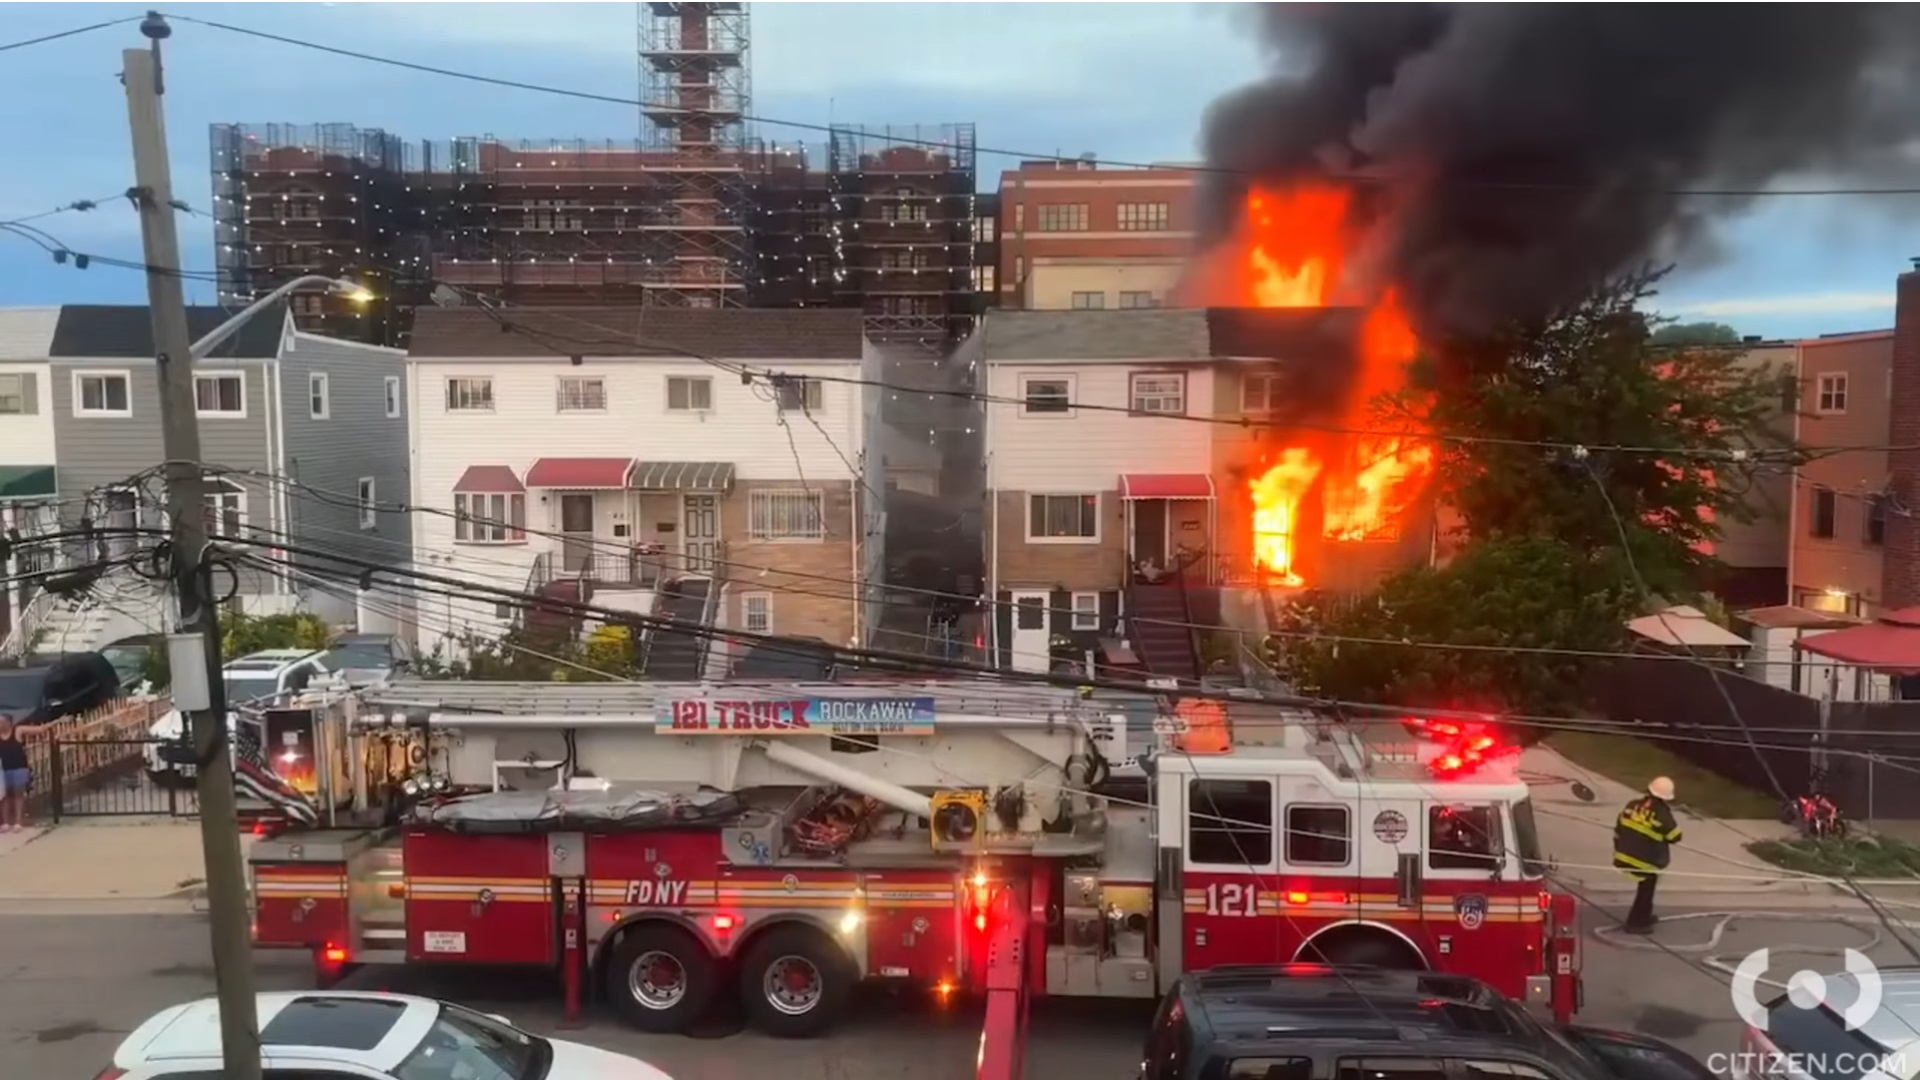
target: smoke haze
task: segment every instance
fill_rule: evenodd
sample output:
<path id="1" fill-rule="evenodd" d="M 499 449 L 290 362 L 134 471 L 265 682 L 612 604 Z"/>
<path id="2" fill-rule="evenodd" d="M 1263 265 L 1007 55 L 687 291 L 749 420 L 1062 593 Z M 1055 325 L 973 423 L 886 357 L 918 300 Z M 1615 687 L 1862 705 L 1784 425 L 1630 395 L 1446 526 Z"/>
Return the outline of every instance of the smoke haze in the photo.
<path id="1" fill-rule="evenodd" d="M 1252 23 L 1272 54 L 1276 75 L 1215 101 L 1205 120 L 1204 148 L 1209 165 L 1269 180 L 1354 171 L 1381 175 L 1362 264 L 1399 287 L 1424 332 L 1471 332 L 1503 319 L 1541 313 L 1578 299 L 1598 279 L 1658 254 L 1699 250 L 1714 222 L 1746 207 L 1748 197 L 1678 197 L 1675 188 L 1752 190 L 1794 173 L 1858 184 L 1907 157 L 1920 138 L 1920 104 L 1912 62 L 1920 50 L 1920 6 L 1901 4 L 1284 4 L 1259 4 Z M 1214 175 L 1203 203 L 1202 237 L 1221 238 L 1240 213 L 1248 177 Z"/>

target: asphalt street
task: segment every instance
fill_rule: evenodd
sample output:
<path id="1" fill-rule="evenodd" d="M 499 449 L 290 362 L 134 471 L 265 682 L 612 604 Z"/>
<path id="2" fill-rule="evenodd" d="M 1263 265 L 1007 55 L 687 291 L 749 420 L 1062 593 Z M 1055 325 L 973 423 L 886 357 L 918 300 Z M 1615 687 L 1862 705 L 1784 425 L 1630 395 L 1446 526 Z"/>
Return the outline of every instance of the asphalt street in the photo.
<path id="1" fill-rule="evenodd" d="M 213 992 L 203 917 L 179 914 L 0 914 L 0 1061 L 7 1076 L 88 1080 L 107 1063 L 120 1038 L 155 1010 Z M 941 1010 L 919 1000 L 863 998 L 849 1027 L 831 1038 L 801 1043 L 766 1040 L 723 1020 L 699 1038 L 641 1036 L 601 1013 L 579 1031 L 560 1031 L 559 993 L 543 976 L 413 970 L 361 972 L 349 985 L 453 998 L 505 1016 L 531 1029 L 641 1056 L 683 1080 L 726 1080 L 773 1075 L 786 1080 L 961 1080 L 972 1076 L 980 1024 L 976 1008 Z M 1832 921 L 1830 913 L 1798 912 L 1779 917 L 1750 915 L 1726 924 L 1671 909 L 1655 937 L 1625 946 L 1584 938 L 1587 1001 L 1579 1022 L 1660 1036 L 1701 1058 L 1736 1047 L 1740 1029 L 1722 974 L 1705 963 L 1710 955 L 1733 965 L 1754 948 L 1772 947 L 1771 978 L 1783 981 L 1797 968 L 1838 969 L 1843 948 L 1861 948 L 1879 964 L 1915 963 L 1915 958 L 1886 935 Z M 1123 1079 L 1134 1074 L 1148 1014 L 1144 1008 L 1096 1002 L 1044 1003 L 1034 1012 L 1028 1074 Z M 256 965 L 262 989 L 296 989 L 311 985 L 302 957 L 263 952 Z"/>

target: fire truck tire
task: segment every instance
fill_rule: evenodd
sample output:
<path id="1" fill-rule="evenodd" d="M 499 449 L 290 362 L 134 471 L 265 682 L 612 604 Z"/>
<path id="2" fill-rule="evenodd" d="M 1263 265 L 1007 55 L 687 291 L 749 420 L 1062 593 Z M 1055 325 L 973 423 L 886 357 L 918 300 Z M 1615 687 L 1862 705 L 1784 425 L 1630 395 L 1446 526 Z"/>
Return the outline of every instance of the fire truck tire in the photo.
<path id="1" fill-rule="evenodd" d="M 1416 951 L 1381 931 L 1347 927 L 1341 927 L 1319 937 L 1301 954 L 1300 960 L 1309 963 L 1320 963 L 1342 966 L 1373 967 L 1390 970 L 1424 970 L 1427 966 Z"/>
<path id="2" fill-rule="evenodd" d="M 852 989 L 859 976 L 845 952 L 822 932 L 805 925 L 776 926 L 752 943 L 740 965 L 742 1003 L 751 1024 L 766 1033 L 781 1038 L 809 1038 L 823 1033 L 840 1023 Z"/>
<path id="3" fill-rule="evenodd" d="M 630 1026 L 649 1033 L 679 1033 L 691 1027 L 708 1013 L 719 984 L 719 965 L 700 941 L 680 927 L 654 922 L 629 928 L 616 946 L 605 972 L 607 995 L 617 1011 Z"/>

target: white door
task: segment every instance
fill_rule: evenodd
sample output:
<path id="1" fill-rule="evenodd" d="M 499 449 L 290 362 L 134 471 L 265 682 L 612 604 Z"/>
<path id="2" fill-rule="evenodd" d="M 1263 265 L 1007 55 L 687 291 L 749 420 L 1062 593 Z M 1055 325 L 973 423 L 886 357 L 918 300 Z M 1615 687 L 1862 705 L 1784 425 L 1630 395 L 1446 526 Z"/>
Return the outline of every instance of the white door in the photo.
<path id="1" fill-rule="evenodd" d="M 134 533 L 142 524 L 137 494 L 131 489 L 113 489 L 105 493 L 105 510 L 103 526 L 108 532 L 107 547 L 112 558 L 121 558 L 131 554 L 142 546 L 143 538 Z"/>
<path id="2" fill-rule="evenodd" d="M 1012 606 L 1011 630 L 1009 646 L 1011 670 L 1046 673 L 1050 668 L 1049 643 L 1049 593 L 1042 591 L 1013 591 L 1010 595 Z"/>
<path id="3" fill-rule="evenodd" d="M 710 494 L 688 494 L 683 497 L 683 513 L 681 537 L 684 573 L 695 576 L 706 576 L 712 573 L 719 537 L 719 515 L 718 496 Z"/>

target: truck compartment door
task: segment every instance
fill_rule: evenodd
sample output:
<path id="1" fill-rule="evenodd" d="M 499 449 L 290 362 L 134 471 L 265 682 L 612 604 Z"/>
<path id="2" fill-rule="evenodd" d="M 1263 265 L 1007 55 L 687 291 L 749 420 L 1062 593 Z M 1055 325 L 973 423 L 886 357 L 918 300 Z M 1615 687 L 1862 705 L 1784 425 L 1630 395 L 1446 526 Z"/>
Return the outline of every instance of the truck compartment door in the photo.
<path id="1" fill-rule="evenodd" d="M 541 835 L 486 836 L 414 831 L 405 836 L 407 956 L 414 962 L 467 962 L 493 964 L 552 964 L 556 960 L 556 897 L 549 871 L 548 837 Z"/>

